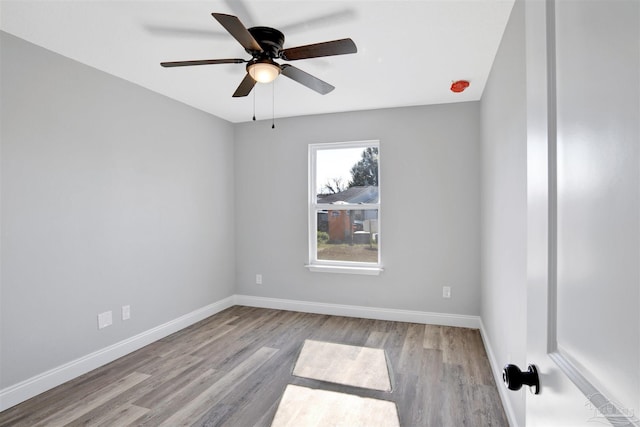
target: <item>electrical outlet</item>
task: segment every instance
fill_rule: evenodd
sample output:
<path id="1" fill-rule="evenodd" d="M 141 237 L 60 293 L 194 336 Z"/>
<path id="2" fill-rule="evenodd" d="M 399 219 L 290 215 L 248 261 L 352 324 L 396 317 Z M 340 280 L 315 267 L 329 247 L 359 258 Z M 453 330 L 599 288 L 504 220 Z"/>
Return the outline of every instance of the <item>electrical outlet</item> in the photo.
<path id="1" fill-rule="evenodd" d="M 126 305 L 122 306 L 122 320 L 126 320 L 130 319 L 131 315 L 130 310 L 130 305 Z"/>
<path id="2" fill-rule="evenodd" d="M 447 286 L 444 286 L 442 292 L 442 297 L 445 298 L 451 298 L 451 287 Z"/>
<path id="3" fill-rule="evenodd" d="M 260 274 L 256 274 L 256 284 L 261 285 L 262 283 L 262 275 Z"/>
<path id="4" fill-rule="evenodd" d="M 102 329 L 109 326 L 113 324 L 112 315 L 112 311 L 109 311 L 98 314 L 98 329 Z"/>

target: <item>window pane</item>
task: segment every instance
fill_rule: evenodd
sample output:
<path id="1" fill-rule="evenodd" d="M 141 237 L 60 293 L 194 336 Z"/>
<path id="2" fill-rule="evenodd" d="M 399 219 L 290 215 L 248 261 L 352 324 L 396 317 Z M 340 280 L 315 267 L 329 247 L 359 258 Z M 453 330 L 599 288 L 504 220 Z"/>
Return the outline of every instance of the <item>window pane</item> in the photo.
<path id="1" fill-rule="evenodd" d="M 378 209 L 361 210 L 348 210 L 323 210 L 317 211 L 317 260 L 329 260 L 378 263 Z"/>
<path id="2" fill-rule="evenodd" d="M 347 203 L 351 204 L 364 203 L 378 203 L 378 149 L 375 145 L 370 147 L 358 147 L 322 149 L 318 150 L 316 156 L 316 167 L 315 186 L 318 203 Z"/>

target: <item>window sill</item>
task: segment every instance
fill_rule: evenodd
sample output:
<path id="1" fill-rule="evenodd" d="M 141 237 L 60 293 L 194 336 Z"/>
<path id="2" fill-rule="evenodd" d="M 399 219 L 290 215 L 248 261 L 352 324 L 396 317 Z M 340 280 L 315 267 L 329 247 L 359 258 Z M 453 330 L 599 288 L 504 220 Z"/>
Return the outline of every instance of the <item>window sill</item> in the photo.
<path id="1" fill-rule="evenodd" d="M 384 271 L 382 267 L 371 267 L 349 266 L 326 265 L 310 264 L 305 266 L 312 272 L 335 273 L 349 274 L 372 275 L 379 275 L 383 271 Z"/>

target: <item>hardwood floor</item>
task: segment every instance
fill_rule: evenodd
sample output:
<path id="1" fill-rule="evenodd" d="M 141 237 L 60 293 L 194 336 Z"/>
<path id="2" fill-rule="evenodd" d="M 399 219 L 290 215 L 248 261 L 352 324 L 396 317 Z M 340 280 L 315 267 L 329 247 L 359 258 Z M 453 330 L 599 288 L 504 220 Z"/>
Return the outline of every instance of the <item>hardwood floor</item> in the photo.
<path id="1" fill-rule="evenodd" d="M 1 413 L 0 426 L 126 426 L 269 426 L 287 383 L 396 402 L 401 426 L 508 426 L 479 332 L 470 329 L 352 318 L 235 306 Z M 390 393 L 322 382 L 293 376 L 292 372 L 296 359 L 305 339 L 386 349 L 393 389 Z"/>

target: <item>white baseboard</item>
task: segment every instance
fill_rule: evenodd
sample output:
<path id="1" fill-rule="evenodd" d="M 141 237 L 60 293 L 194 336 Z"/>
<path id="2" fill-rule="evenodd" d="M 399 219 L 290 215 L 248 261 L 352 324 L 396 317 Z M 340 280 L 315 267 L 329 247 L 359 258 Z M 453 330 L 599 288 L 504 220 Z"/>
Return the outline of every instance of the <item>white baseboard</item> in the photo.
<path id="1" fill-rule="evenodd" d="M 0 390 L 0 411 L 3 411 L 35 396 L 106 364 L 193 324 L 234 305 L 235 298 L 232 296 L 206 306 L 139 334 L 40 374 L 14 385 Z"/>
<path id="2" fill-rule="evenodd" d="M 461 315 L 416 311 L 335 304 L 260 297 L 243 295 L 235 295 L 235 301 L 237 305 L 295 311 L 301 312 L 383 320 L 462 327 L 480 329 L 480 316 Z"/>
<path id="3" fill-rule="evenodd" d="M 508 395 L 508 391 L 503 382 L 502 373 L 503 367 L 498 364 L 491 346 L 489 338 L 481 318 L 480 321 L 480 332 L 489 361 L 503 407 L 505 411 L 510 427 L 518 427 L 516 415 Z"/>

